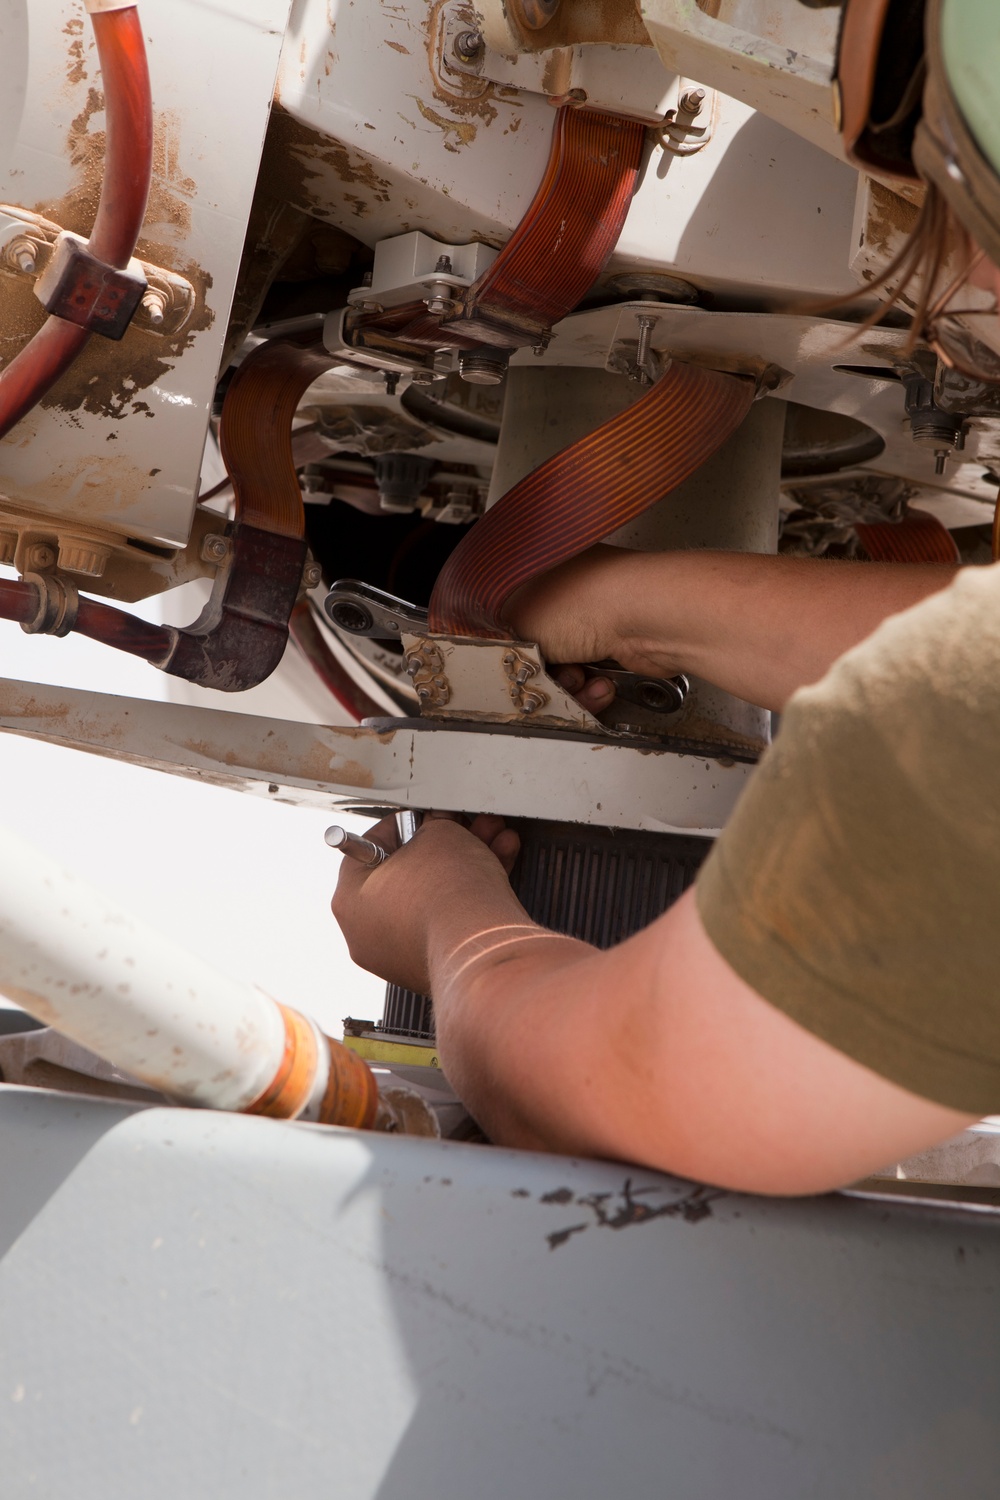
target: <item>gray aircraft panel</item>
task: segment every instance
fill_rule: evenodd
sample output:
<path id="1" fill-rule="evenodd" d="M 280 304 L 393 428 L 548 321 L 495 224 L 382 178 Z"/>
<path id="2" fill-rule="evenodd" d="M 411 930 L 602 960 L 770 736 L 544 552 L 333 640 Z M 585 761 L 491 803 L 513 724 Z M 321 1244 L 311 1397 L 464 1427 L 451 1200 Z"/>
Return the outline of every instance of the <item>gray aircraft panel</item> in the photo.
<path id="1" fill-rule="evenodd" d="M 988 1216 L 831 1197 L 786 1203 L 719 1193 L 640 1170 L 473 1146 L 360 1134 L 193 1111 L 142 1108 L 29 1090 L 0 1089 L 0 1454 L 3 1500 L 285 1500 L 306 1492 L 360 1500 L 553 1500 L 607 1496 L 638 1500 L 924 1500 L 997 1495 L 1000 1460 L 1000 1222 Z"/>

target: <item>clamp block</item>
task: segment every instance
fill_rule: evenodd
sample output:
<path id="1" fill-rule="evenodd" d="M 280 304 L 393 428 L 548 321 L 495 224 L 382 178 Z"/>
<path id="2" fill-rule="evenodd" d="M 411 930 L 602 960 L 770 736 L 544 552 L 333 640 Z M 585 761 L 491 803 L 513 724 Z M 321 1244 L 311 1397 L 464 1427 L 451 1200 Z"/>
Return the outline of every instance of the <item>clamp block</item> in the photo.
<path id="1" fill-rule="evenodd" d="M 49 262 L 35 284 L 35 294 L 49 313 L 116 342 L 123 337 L 147 289 L 147 281 L 140 262 L 133 258 L 126 270 L 117 269 L 92 255 L 85 240 L 65 230 L 56 239 Z"/>

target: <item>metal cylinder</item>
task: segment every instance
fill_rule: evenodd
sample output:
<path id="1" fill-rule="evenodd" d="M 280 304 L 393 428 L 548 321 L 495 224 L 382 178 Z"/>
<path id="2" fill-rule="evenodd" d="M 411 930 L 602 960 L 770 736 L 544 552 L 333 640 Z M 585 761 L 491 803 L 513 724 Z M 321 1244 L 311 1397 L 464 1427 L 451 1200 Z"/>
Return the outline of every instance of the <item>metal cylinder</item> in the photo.
<path id="1" fill-rule="evenodd" d="M 777 543 L 779 483 L 785 404 L 772 397 L 755 403 L 743 424 L 695 474 L 630 524 L 607 538 L 610 544 L 649 552 L 685 547 L 774 553 Z M 537 466 L 640 398 L 649 388 L 607 371 L 572 367 L 514 367 L 509 372 L 498 452 L 488 503 L 492 503 Z M 770 714 L 695 678 L 684 709 L 666 721 L 645 716 L 641 727 L 669 738 L 713 746 L 736 753 L 756 753 L 769 742 Z M 614 723 L 635 720 L 635 709 L 620 706 L 611 713 Z"/>
<path id="2" fill-rule="evenodd" d="M 323 1035 L 315 1023 L 244 982 L 231 979 L 115 905 L 109 898 L 59 867 L 9 832 L 0 830 L 0 991 L 29 1013 L 141 1081 L 184 1104 L 352 1125 L 371 1125 L 377 1108 L 377 1088 L 363 1062 Z"/>
<path id="3" fill-rule="evenodd" d="M 694 880 L 712 845 L 710 838 L 665 834 L 522 819 L 510 822 L 521 838 L 521 849 L 510 883 L 531 919 L 548 928 L 607 949 L 646 927 L 678 899 Z M 430 1040 L 434 1037 L 432 1000 L 395 985 L 388 985 L 380 1029 L 388 1034 Z"/>

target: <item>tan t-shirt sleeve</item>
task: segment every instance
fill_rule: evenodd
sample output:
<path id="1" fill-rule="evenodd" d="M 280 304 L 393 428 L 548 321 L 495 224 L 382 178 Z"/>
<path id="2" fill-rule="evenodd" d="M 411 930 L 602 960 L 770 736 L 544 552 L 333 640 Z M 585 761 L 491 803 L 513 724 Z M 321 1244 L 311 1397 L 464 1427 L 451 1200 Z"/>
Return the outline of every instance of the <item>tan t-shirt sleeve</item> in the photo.
<path id="1" fill-rule="evenodd" d="M 788 1016 L 854 1059 L 918 1095 L 969 1113 L 1000 1113 L 1000 570 L 992 567 L 965 570 L 951 587 L 890 620 L 837 663 L 820 683 L 793 696 L 774 747 L 770 749 L 698 879 L 697 904 L 711 941 L 740 977 Z"/>

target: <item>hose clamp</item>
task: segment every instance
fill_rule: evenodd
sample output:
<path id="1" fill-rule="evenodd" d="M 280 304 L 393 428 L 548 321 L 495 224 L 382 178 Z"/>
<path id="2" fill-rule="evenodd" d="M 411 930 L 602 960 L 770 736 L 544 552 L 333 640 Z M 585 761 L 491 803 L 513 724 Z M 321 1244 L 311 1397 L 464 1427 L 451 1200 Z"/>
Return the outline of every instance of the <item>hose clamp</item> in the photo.
<path id="1" fill-rule="evenodd" d="M 125 270 L 111 266 L 92 254 L 86 241 L 68 231 L 63 231 L 56 238 L 49 262 L 35 284 L 35 295 L 49 313 L 89 331 L 116 341 L 122 338 L 147 291 L 148 284 L 141 263 L 133 258 Z"/>

